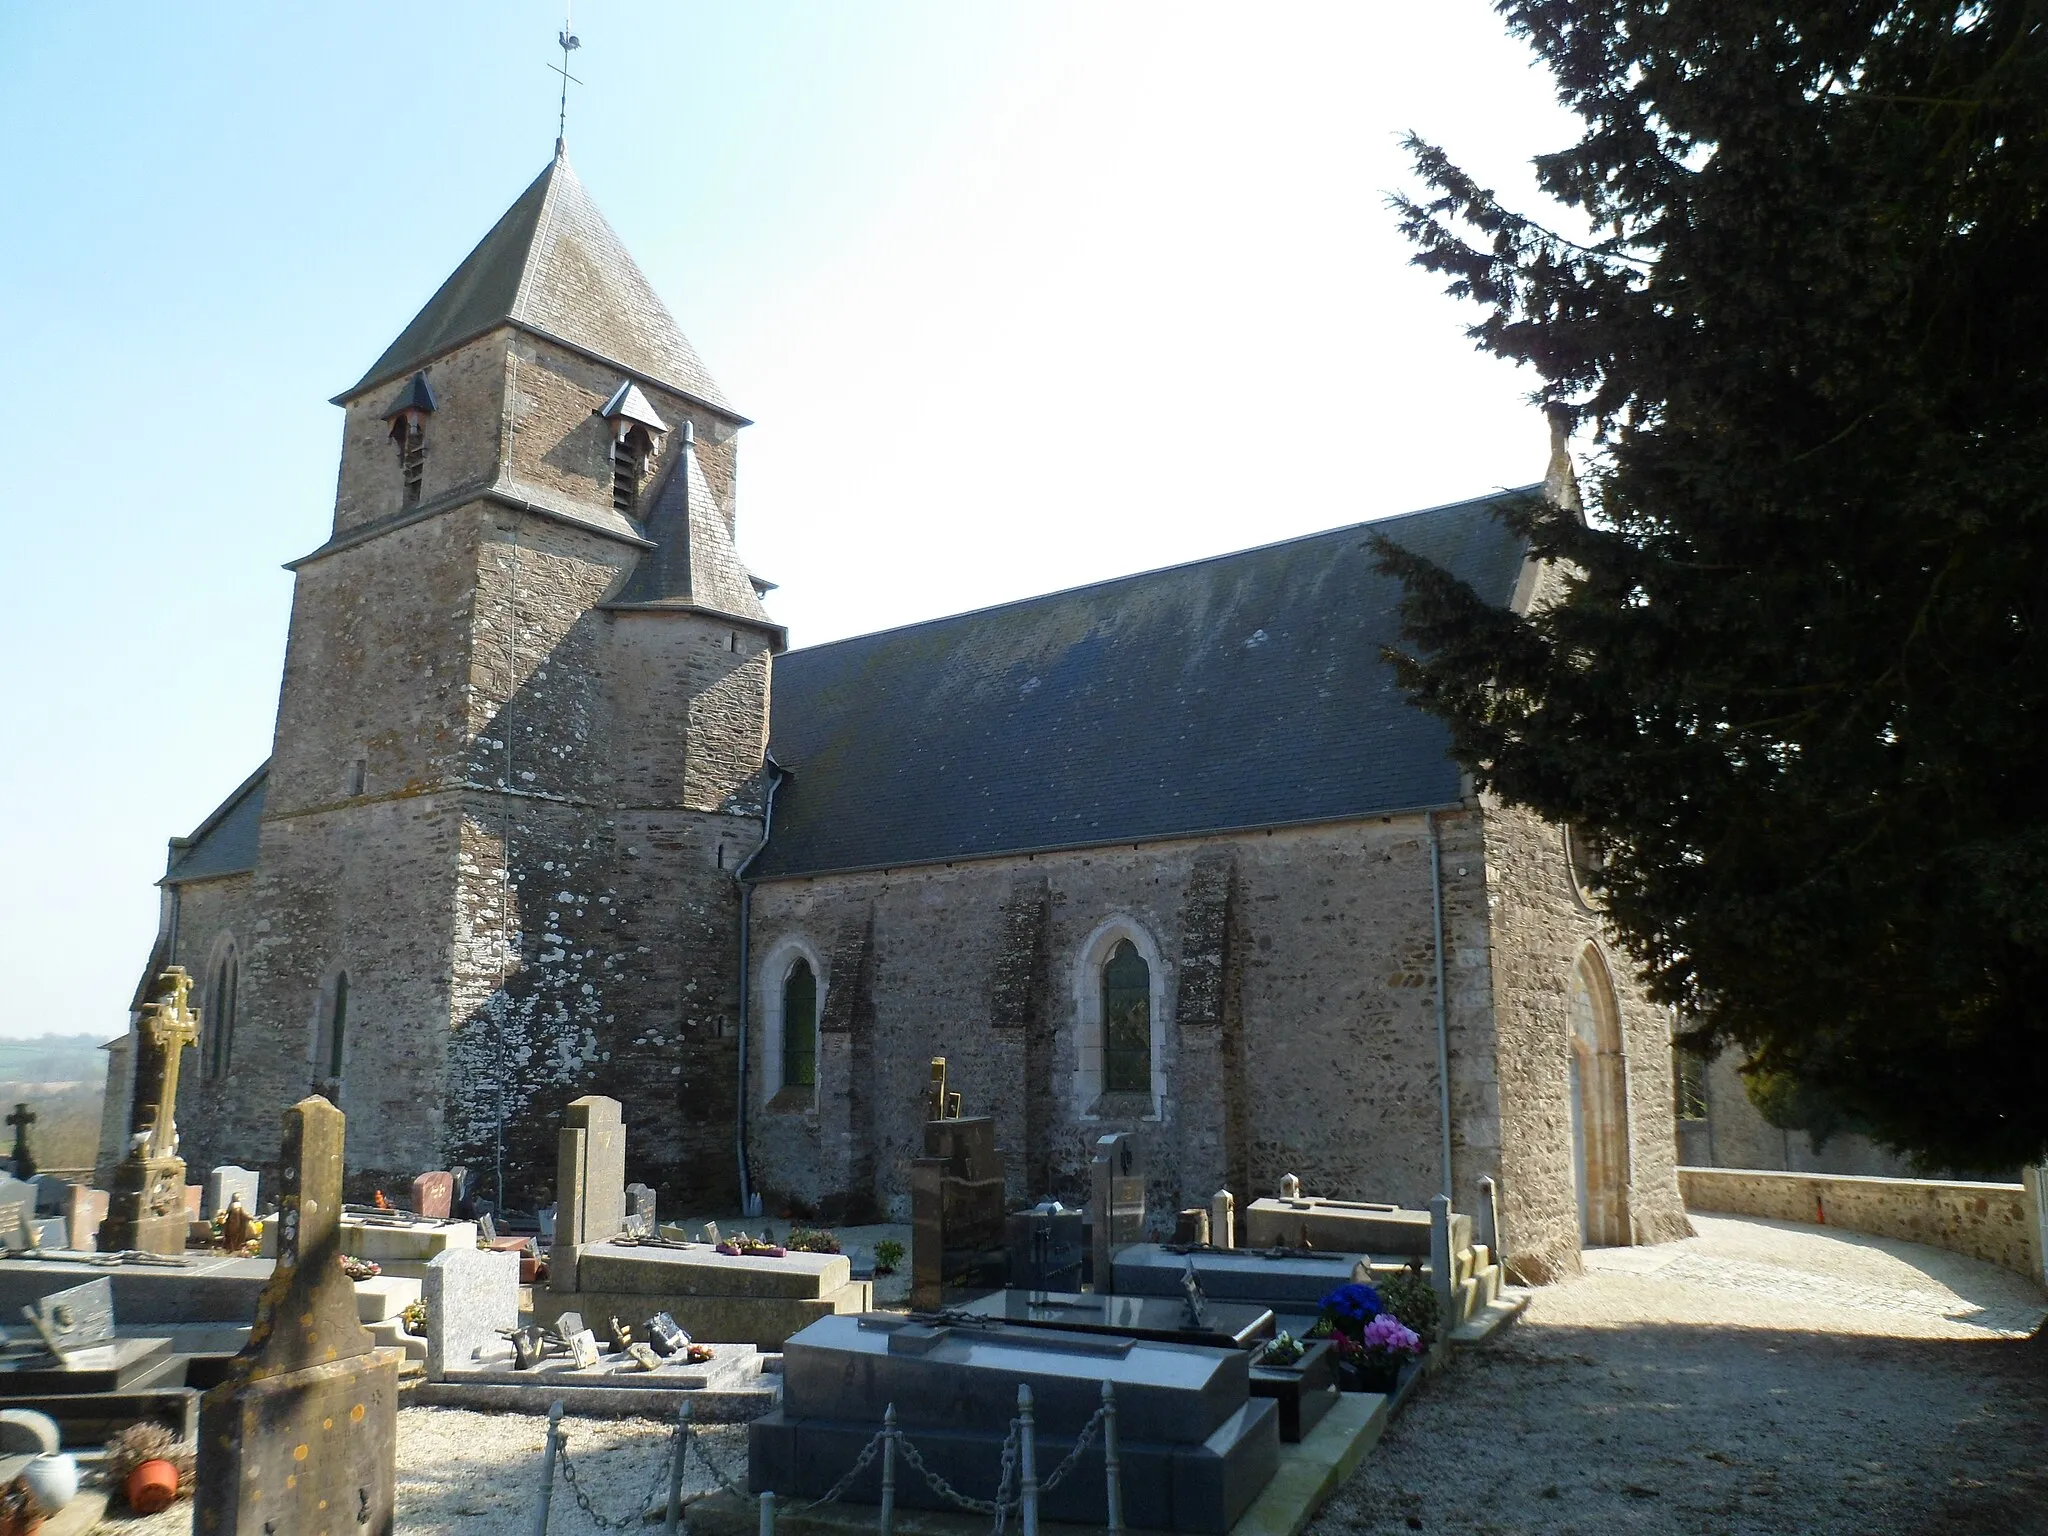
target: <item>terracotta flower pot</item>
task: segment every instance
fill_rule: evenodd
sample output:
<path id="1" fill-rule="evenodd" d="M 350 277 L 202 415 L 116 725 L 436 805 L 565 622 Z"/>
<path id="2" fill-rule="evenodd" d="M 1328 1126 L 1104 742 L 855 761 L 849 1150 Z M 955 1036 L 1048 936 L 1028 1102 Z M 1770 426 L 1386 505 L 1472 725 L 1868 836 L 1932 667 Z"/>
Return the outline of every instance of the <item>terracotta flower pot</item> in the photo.
<path id="1" fill-rule="evenodd" d="M 125 1493 L 130 1507 L 138 1513 L 148 1514 L 164 1510 L 175 1500 L 178 1489 L 178 1474 L 172 1463 L 161 1459 L 153 1459 L 142 1463 L 129 1474 L 125 1484 Z"/>

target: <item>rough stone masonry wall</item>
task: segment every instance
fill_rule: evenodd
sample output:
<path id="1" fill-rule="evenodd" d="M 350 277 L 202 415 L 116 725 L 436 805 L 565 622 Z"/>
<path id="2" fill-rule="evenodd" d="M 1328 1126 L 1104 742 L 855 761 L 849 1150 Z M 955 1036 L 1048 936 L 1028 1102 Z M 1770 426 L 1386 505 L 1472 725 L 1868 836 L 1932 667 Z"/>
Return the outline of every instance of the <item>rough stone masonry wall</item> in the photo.
<path id="1" fill-rule="evenodd" d="M 823 962 L 827 1022 L 844 1003 L 846 960 L 863 952 L 844 937 L 871 931 L 867 1012 L 872 1018 L 871 1065 L 850 1087 L 871 1097 L 873 1192 L 884 1209 L 906 1209 L 909 1159 L 922 1151 L 922 1095 L 928 1058 L 943 1054 L 969 1113 L 992 1113 L 1010 1155 L 1011 1195 L 1082 1195 L 1092 1140 L 1110 1129 L 1144 1134 L 1159 1217 L 1229 1181 L 1243 1200 L 1272 1191 L 1288 1171 L 1327 1195 L 1422 1203 L 1441 1183 L 1433 924 L 1426 823 L 1418 816 L 1312 828 L 763 884 L 754 901 L 754 1017 L 762 1018 L 775 966 L 796 941 Z M 1156 1119 L 1140 1106 L 1075 1102 L 1081 989 L 1099 986 L 1091 941 L 1120 921 L 1144 933 L 1158 952 L 1164 1092 Z M 1450 962 L 1454 1122 L 1461 1189 L 1497 1169 L 1493 1144 L 1499 1113 L 1493 1081 L 1482 946 L 1471 932 L 1481 907 L 1454 893 L 1447 914 L 1458 955 Z M 750 1145 L 759 1186 L 812 1204 L 830 1196 L 845 1159 L 832 1134 L 850 1084 L 830 1075 L 831 1050 L 821 1035 L 817 1105 L 763 1104 L 762 1034 L 752 1038 Z"/>
<path id="2" fill-rule="evenodd" d="M 2031 1204 L 2026 1185 L 1849 1176 L 1829 1176 L 1754 1170 L 1681 1168 L 1677 1175 L 1687 1209 L 1835 1226 L 1853 1232 L 1920 1243 L 1976 1258 L 2024 1275 L 2038 1283 L 2043 1278 L 2041 1236 L 2030 1213 Z"/>
<path id="3" fill-rule="evenodd" d="M 1690 1234 L 1677 1186 L 1670 1026 L 1666 1012 L 1646 1000 L 1623 953 L 1606 942 L 1598 916 L 1583 905 L 1573 889 L 1561 830 L 1524 810 L 1488 804 L 1485 815 L 1485 860 L 1492 924 L 1491 979 L 1499 1042 L 1502 1126 L 1501 1243 L 1513 1270 L 1539 1283 L 1579 1272 L 1580 1255 L 1569 1096 L 1569 990 L 1574 967 L 1589 944 L 1600 948 L 1623 1026 L 1631 1164 L 1629 1211 L 1635 1243 L 1655 1243 Z"/>
<path id="4" fill-rule="evenodd" d="M 226 1091 L 232 1076 L 214 1074 L 214 1036 L 220 1022 L 212 1016 L 214 967 L 230 938 L 244 954 L 254 937 L 253 878 L 247 872 L 181 884 L 177 889 L 175 938 L 169 963 L 184 967 L 193 979 L 192 1005 L 201 1012 L 200 1044 L 184 1053 L 180 1066 L 177 1118 L 181 1136 L 180 1152 L 191 1168 L 202 1172 L 220 1162 L 207 1138 L 217 1118 L 209 1103 Z M 240 1065 L 239 1056 L 248 1049 L 243 1034 L 237 1054 L 228 1061 L 229 1075 Z M 119 1109 L 125 1128 L 128 1106 Z M 244 986 L 237 1003 L 247 996 Z M 115 1096 L 110 1075 L 110 1097 Z"/>

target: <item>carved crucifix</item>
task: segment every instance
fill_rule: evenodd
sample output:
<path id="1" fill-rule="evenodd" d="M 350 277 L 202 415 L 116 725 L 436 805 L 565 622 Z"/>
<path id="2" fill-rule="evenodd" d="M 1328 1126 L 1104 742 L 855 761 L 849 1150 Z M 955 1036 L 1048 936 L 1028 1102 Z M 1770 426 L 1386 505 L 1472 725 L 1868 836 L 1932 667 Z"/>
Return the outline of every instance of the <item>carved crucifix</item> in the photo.
<path id="1" fill-rule="evenodd" d="M 182 967 L 172 966 L 158 976 L 152 1000 L 144 1006 L 136 1031 L 135 1083 L 130 1126 L 131 1154 L 151 1159 L 174 1156 L 176 1143 L 174 1123 L 181 1052 L 199 1040 L 199 1015 L 188 1006 L 192 978 Z"/>

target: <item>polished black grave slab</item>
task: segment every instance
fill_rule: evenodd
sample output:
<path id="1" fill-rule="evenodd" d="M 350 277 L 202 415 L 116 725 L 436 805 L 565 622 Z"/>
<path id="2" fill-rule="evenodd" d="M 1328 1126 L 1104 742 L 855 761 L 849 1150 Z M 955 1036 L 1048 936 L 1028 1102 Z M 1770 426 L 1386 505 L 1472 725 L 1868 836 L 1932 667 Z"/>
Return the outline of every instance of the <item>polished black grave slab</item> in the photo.
<path id="1" fill-rule="evenodd" d="M 1251 1302 L 1266 1306 L 1283 1315 L 1314 1314 L 1323 1297 L 1353 1279 L 1355 1267 L 1367 1261 L 1365 1255 L 1354 1253 L 1290 1252 L 1282 1254 L 1250 1249 L 1212 1249 L 1176 1252 L 1157 1244 L 1139 1244 L 1119 1252 L 1114 1259 L 1114 1288 L 1117 1295 L 1181 1296 L 1191 1262 L 1205 1295 L 1213 1301 Z"/>
<path id="2" fill-rule="evenodd" d="M 1117 1335 L 1163 1342 L 1240 1349 L 1273 1336 L 1276 1325 L 1272 1309 L 1255 1304 L 1210 1301 L 1204 1306 L 1201 1325 L 1189 1321 L 1185 1300 L 1160 1297 L 1048 1292 L 1008 1289 L 951 1308 L 951 1312 L 1020 1326 Z"/>
<path id="3" fill-rule="evenodd" d="M 970 1497 L 992 1498 L 1000 1476 L 1001 1453 L 1022 1383 L 1032 1387 L 1041 1473 L 1064 1459 L 1100 1405 L 1103 1382 L 1114 1385 L 1118 1407 L 1124 1516 L 1132 1527 L 1204 1533 L 1226 1533 L 1271 1478 L 1278 1464 L 1278 1405 L 1251 1397 L 1248 1352 L 1005 1324 L 925 1323 L 885 1314 L 823 1318 L 791 1337 L 785 1348 L 783 1405 L 750 1427 L 749 1486 L 786 1497 L 817 1497 L 843 1476 L 894 1404 L 900 1429 L 934 1471 Z M 1045 1519 L 1102 1525 L 1107 1514 L 1099 1434 L 1074 1471 L 1041 1505 Z M 907 1507 L 948 1509 L 922 1478 L 899 1467 L 896 1499 Z M 879 1460 L 857 1478 L 845 1498 L 858 1504 L 879 1502 Z"/>

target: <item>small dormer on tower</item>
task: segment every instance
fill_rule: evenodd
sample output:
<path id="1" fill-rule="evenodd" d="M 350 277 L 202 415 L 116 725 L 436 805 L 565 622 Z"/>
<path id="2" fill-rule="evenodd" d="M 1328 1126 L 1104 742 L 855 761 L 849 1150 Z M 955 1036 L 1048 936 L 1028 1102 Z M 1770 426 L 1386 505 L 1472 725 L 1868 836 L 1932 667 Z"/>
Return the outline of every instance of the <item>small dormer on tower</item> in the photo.
<path id="1" fill-rule="evenodd" d="M 402 485 L 401 505 L 409 508 L 419 503 L 424 474 L 426 417 L 436 410 L 436 402 L 425 372 L 415 373 L 383 418 L 390 426 L 390 438 L 398 445 Z"/>
<path id="2" fill-rule="evenodd" d="M 640 495 L 668 427 L 637 385 L 630 380 L 623 382 L 597 413 L 611 430 L 610 450 L 613 476 L 613 509 L 622 515 L 637 520 L 640 515 Z M 684 443 L 690 443 L 693 427 L 686 418 L 680 425 Z"/>

